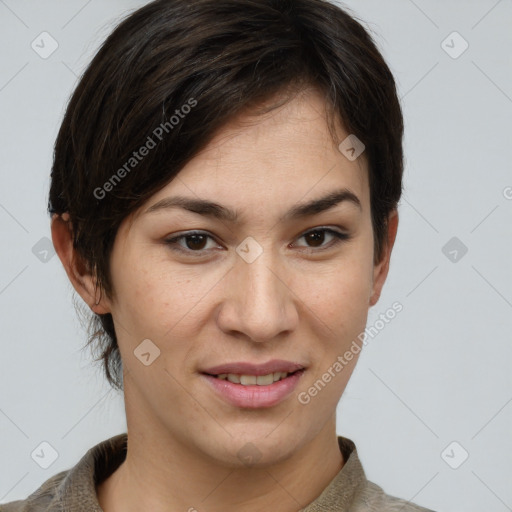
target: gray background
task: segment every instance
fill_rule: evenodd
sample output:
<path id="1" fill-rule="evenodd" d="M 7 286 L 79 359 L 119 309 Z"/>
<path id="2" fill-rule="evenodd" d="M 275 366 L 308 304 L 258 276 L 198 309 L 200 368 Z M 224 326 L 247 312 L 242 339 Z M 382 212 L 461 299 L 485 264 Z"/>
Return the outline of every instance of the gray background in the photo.
<path id="1" fill-rule="evenodd" d="M 512 1 L 352 0 L 344 3 L 371 29 L 398 82 L 406 124 L 405 149 L 406 157 L 405 190 L 400 207 L 400 224 L 389 276 L 379 303 L 369 311 L 369 326 L 397 300 L 404 308 L 365 348 L 338 409 L 338 433 L 355 440 L 368 477 L 387 491 L 439 511 L 512 511 L 512 267 L 512 138 Z M 0 141 L 0 226 L 1 230 L 0 273 L 1 352 L 0 365 L 0 503 L 24 498 L 49 477 L 76 464 L 87 448 L 126 429 L 122 397 L 109 390 L 99 367 L 92 366 L 89 351 L 81 350 L 86 338 L 72 303 L 74 293 L 57 256 L 45 251 L 50 235 L 46 206 L 53 144 L 68 99 L 81 72 L 121 15 L 147 2 L 137 0 L 87 0 L 49 1 L 0 0 Z M 45 30 L 59 43 L 56 52 L 44 59 L 30 47 Z M 40 467 L 30 456 L 46 440 L 59 455 L 47 469 Z M 460 56 L 464 41 L 470 45 Z M 465 451 L 470 455 L 461 465 Z"/>

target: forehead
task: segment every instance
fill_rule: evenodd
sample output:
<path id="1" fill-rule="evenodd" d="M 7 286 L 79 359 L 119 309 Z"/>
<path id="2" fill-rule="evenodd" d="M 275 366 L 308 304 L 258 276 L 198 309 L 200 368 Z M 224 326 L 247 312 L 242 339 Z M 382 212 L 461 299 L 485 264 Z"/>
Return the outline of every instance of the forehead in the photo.
<path id="1" fill-rule="evenodd" d="M 298 95 L 283 105 L 262 115 L 247 110 L 223 126 L 204 149 L 193 158 L 178 174 L 174 179 L 152 197 L 144 206 L 144 211 L 147 206 L 171 195 L 178 195 L 194 198 L 206 198 L 244 212 L 275 213 L 277 217 L 296 203 L 323 196 L 329 191 L 347 188 L 359 198 L 364 211 L 369 210 L 368 170 L 364 152 L 352 162 L 337 146 L 350 135 L 338 121 L 336 127 L 337 140 L 333 140 L 327 124 L 325 100 L 317 90 L 311 89 Z"/>

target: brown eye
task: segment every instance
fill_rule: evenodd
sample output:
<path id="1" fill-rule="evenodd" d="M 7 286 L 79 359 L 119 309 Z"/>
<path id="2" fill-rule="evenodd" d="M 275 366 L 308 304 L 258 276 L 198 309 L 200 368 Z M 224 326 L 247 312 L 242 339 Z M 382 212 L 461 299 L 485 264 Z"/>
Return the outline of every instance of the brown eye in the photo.
<path id="1" fill-rule="evenodd" d="M 199 257 L 204 256 L 211 250 L 206 247 L 209 240 L 214 240 L 212 236 L 206 233 L 200 232 L 189 232 L 165 240 L 165 243 L 174 251 L 194 257 Z M 350 239 L 350 235 L 332 229 L 324 228 L 317 228 L 305 233 L 298 239 L 305 238 L 307 246 L 300 246 L 302 251 L 315 253 L 330 249 L 346 240 Z M 326 235 L 331 237 L 331 243 L 325 244 Z"/>
<path id="2" fill-rule="evenodd" d="M 314 247 L 321 246 L 325 238 L 325 231 L 319 230 L 318 231 L 314 231 L 307 233 L 309 234 L 304 235 L 305 238 L 308 242 L 313 244 L 312 246 Z"/>
<path id="3" fill-rule="evenodd" d="M 305 239 L 308 245 L 306 247 L 306 252 L 308 249 L 314 249 L 310 252 L 317 252 L 322 250 L 331 248 L 346 240 L 350 239 L 350 235 L 345 234 L 338 231 L 326 228 L 317 228 L 304 234 L 300 237 Z M 325 245 L 324 246 L 325 236 L 326 233 L 332 237 L 332 243 Z M 316 248 L 319 250 L 317 251 L 313 250 Z"/>
<path id="4" fill-rule="evenodd" d="M 204 249 L 205 243 L 208 237 L 204 235 L 200 234 L 195 234 L 191 235 L 184 236 L 184 240 L 186 240 L 186 245 L 188 249 L 195 250 L 200 250 Z"/>
<path id="5" fill-rule="evenodd" d="M 205 233 L 199 232 L 190 232 L 170 238 L 165 240 L 165 243 L 170 246 L 172 250 L 188 254 L 194 256 L 203 256 L 208 249 L 206 249 L 208 240 L 214 240 L 211 236 Z"/>

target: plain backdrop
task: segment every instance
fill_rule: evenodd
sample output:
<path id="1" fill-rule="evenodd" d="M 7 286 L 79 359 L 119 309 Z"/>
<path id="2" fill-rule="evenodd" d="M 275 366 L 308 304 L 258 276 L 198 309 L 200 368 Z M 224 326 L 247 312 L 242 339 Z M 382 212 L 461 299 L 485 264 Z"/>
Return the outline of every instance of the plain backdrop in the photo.
<path id="1" fill-rule="evenodd" d="M 508 0 L 387 0 L 351 0 L 343 3 L 369 28 L 396 77 L 405 117 L 405 191 L 399 208 L 400 222 L 388 279 L 379 302 L 369 311 L 369 327 L 397 300 L 404 309 L 368 342 L 338 408 L 338 433 L 355 441 L 368 478 L 391 493 L 438 511 L 497 512 L 512 510 L 512 128 L 512 2 Z M 24 498 L 51 476 L 74 465 L 95 444 L 126 429 L 122 396 L 109 390 L 100 366 L 93 366 L 88 350 L 81 350 L 87 338 L 73 306 L 73 290 L 56 255 L 51 251 L 47 200 L 53 145 L 68 99 L 82 71 L 121 16 L 147 2 L 134 0 L 78 0 L 58 1 L 0 0 L 0 225 L 2 240 L 0 255 L 0 503 Z M 56 450 L 55 461 L 45 470 L 31 456 L 46 441 Z M 56 50 L 46 57 L 32 47 L 44 36 L 46 51 Z"/>

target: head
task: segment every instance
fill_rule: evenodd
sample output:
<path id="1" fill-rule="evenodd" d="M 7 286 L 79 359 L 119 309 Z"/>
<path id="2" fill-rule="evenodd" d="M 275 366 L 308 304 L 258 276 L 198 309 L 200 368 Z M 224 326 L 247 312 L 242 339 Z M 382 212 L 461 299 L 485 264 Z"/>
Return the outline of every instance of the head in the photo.
<path id="1" fill-rule="evenodd" d="M 130 403 L 146 422 L 219 459 L 234 431 L 240 443 L 264 436 L 288 410 L 291 416 L 273 437 L 281 457 L 313 437 L 331 418 L 356 362 L 357 356 L 306 406 L 296 396 L 314 383 L 341 356 L 364 329 L 369 308 L 377 302 L 387 274 L 398 221 L 396 208 L 402 191 L 402 115 L 392 74 L 366 30 L 348 13 L 324 0 L 157 0 L 129 15 L 108 37 L 84 73 L 70 101 L 56 141 L 49 200 L 54 244 L 74 287 L 92 312 L 89 343 L 95 347 L 110 385 L 130 393 Z M 205 369 L 232 361 L 265 362 L 273 358 L 293 361 L 305 368 L 298 386 L 283 402 L 266 408 L 235 407 L 219 399 L 205 381 Z M 349 135 L 364 143 L 364 151 L 354 160 L 338 147 Z M 299 216 L 297 206 L 344 192 L 338 203 L 325 210 L 328 199 Z M 179 196 L 197 204 L 171 207 L 166 199 Z M 209 201 L 222 207 L 201 205 L 197 201 Z M 140 351 L 151 354 L 143 364 Z M 280 435 L 292 440 L 282 445 Z"/>

